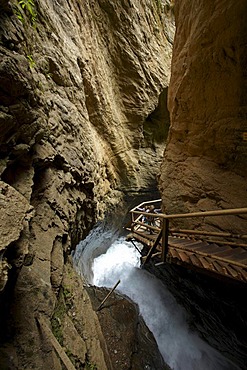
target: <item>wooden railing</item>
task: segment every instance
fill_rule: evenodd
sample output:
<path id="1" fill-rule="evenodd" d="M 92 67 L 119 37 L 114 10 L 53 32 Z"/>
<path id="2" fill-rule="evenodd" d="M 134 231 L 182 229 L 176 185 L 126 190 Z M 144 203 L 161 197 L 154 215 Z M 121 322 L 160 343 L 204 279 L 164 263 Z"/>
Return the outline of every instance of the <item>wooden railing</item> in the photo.
<path id="1" fill-rule="evenodd" d="M 171 220 L 183 218 L 204 217 L 218 216 L 239 215 L 247 214 L 247 208 L 228 209 L 222 210 L 217 210 L 198 212 L 176 214 L 166 215 L 168 214 L 147 212 L 144 209 L 145 206 L 153 205 L 160 209 L 161 199 L 153 201 L 144 202 L 130 210 L 131 216 L 131 229 L 133 233 L 140 228 L 146 228 L 147 232 L 154 232 L 158 233 L 157 240 L 161 241 L 162 250 L 161 261 L 165 262 L 168 251 L 168 236 L 171 235 L 178 236 L 197 237 L 201 239 L 207 238 L 208 242 L 213 242 L 219 244 L 227 244 L 233 247 L 241 246 L 247 250 L 247 242 L 245 243 L 247 239 L 247 234 L 243 234 L 226 232 L 219 232 L 173 228 L 169 226 Z M 145 217 L 149 217 L 153 217 L 153 221 L 151 224 L 147 224 L 143 219 Z M 208 239 L 210 237 L 224 238 L 225 240 Z M 246 232 L 247 230 L 247 218 L 246 220 Z M 230 242 L 228 239 L 235 240 Z M 237 238 L 238 242 L 235 242 Z"/>

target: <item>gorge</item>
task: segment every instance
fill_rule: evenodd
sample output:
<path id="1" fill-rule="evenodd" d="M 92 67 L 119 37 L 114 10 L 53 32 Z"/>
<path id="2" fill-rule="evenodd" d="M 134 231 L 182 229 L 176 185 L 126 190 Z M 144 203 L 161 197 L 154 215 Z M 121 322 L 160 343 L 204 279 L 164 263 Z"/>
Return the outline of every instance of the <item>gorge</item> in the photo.
<path id="1" fill-rule="evenodd" d="M 204 310 L 201 314 L 204 319 L 204 338 L 198 334 L 202 330 L 194 330 L 191 323 L 201 321 L 190 316 L 182 307 L 184 303 L 181 299 L 182 306 L 178 304 L 174 297 L 178 295 L 174 292 L 174 296 L 169 292 L 169 287 L 174 278 L 171 274 L 168 282 L 155 278 L 155 269 L 151 274 L 145 269 L 140 268 L 140 251 L 143 247 L 140 243 L 135 246 L 123 235 L 115 239 L 105 253 L 98 251 L 99 256 L 95 255 L 95 250 L 97 246 L 105 244 L 106 234 L 100 225 L 93 231 L 90 236 L 80 243 L 74 256 L 74 262 L 79 272 L 86 277 L 89 283 L 99 286 L 113 287 L 116 281 L 120 281 L 117 290 L 132 299 L 136 303 L 147 325 L 154 335 L 160 351 L 166 363 L 174 370 L 190 369 L 215 370 L 239 369 L 234 358 L 229 361 L 229 353 L 236 355 L 235 344 L 231 343 L 232 346 L 227 357 L 223 342 L 227 342 L 225 335 L 234 336 L 234 332 L 226 325 L 223 331 L 217 315 L 221 315 L 221 310 L 216 308 L 206 310 L 204 306 L 212 298 L 206 286 L 196 287 L 200 292 L 200 299 L 196 298 L 193 303 L 193 297 L 191 293 L 186 298 L 191 300 L 191 305 L 197 305 L 197 309 Z M 208 338 L 215 348 L 211 347 L 205 339 L 205 332 L 214 332 L 214 340 Z M 157 367 L 151 361 L 146 359 L 146 364 L 139 368 L 153 369 Z M 223 301 L 221 309 L 230 314 L 230 310 L 225 305 Z M 180 282 L 175 288 L 181 291 L 186 291 Z M 229 304 L 229 297 L 222 295 L 221 299 Z M 214 286 L 208 281 L 208 288 L 214 290 Z M 105 309 L 110 309 L 112 303 L 105 304 Z M 215 350 L 217 339 L 219 351 Z M 218 331 L 214 326 L 218 320 Z M 190 282 L 187 277 L 184 283 Z M 122 321 L 126 320 L 123 313 Z M 209 317 L 206 324 L 205 317 Z M 241 347 L 238 342 L 239 352 Z M 93 237 L 96 233 L 97 238 Z"/>
<path id="2" fill-rule="evenodd" d="M 178 0 L 174 3 L 168 0 L 84 0 L 38 0 L 34 1 L 0 0 L 0 242 L 0 369 L 63 369 L 72 366 L 77 369 L 144 369 L 142 362 L 154 360 L 153 369 L 164 369 L 165 365 L 155 342 L 136 309 L 129 300 L 115 295 L 116 304 L 110 314 L 94 312 L 105 291 L 87 286 L 74 269 L 71 254 L 97 224 L 102 222 L 109 234 L 104 247 L 109 246 L 123 225 L 127 210 L 141 196 L 148 200 L 159 191 L 162 198 L 162 211 L 170 213 L 242 207 L 247 205 L 246 168 L 247 141 L 246 104 L 246 67 L 247 5 L 244 0 L 207 2 Z M 214 220 L 208 228 L 246 232 L 246 217 L 233 217 L 227 225 L 222 219 Z M 171 289 L 175 292 L 171 276 L 194 285 L 193 277 L 168 268 L 166 279 L 171 279 Z M 118 340 L 128 338 L 114 353 L 110 339 L 118 332 Z M 236 365 L 246 368 L 243 337 L 241 355 L 236 354 Z M 121 310 L 126 310 L 129 326 L 122 325 Z M 246 326 L 246 316 L 241 316 L 243 331 Z"/>

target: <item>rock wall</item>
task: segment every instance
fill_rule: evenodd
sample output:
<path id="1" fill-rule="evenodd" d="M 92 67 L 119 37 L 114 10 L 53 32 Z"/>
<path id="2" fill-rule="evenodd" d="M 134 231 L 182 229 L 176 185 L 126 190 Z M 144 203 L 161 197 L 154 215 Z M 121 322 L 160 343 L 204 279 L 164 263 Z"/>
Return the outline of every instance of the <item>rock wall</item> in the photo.
<path id="1" fill-rule="evenodd" d="M 40 349 L 46 346 L 37 324 L 37 317 L 42 314 L 48 324 L 54 311 L 64 275 L 64 266 L 70 252 L 104 214 L 120 203 L 124 192 L 134 192 L 155 186 L 157 172 L 164 146 L 169 118 L 167 114 L 159 114 L 161 107 L 165 105 L 169 76 L 172 41 L 174 26 L 169 1 L 156 1 L 122 0 L 118 2 L 108 0 L 64 1 L 53 1 L 45 0 L 24 2 L 1 0 L 0 31 L 0 193 L 1 210 L 0 215 L 0 263 L 1 313 L 0 318 L 3 358 L 12 359 L 11 368 L 59 368 L 58 362 L 48 348 L 45 356 Z M 158 137 L 154 135 L 156 124 L 162 132 Z M 162 128 L 161 121 L 166 118 L 166 127 Z M 53 360 L 57 367 L 52 367 Z"/>
<path id="2" fill-rule="evenodd" d="M 247 93 L 246 46 L 247 26 L 246 19 L 247 3 L 242 0 L 231 2 L 223 0 L 219 0 L 212 2 L 200 2 L 193 0 L 188 8 L 188 2 L 181 0 L 176 0 L 175 7 L 176 31 L 172 63 L 171 80 L 169 88 L 168 101 L 171 123 L 170 131 L 161 170 L 160 185 L 165 210 L 169 213 L 184 212 L 200 210 L 235 208 L 247 206 L 246 168 L 247 150 L 246 134 L 247 130 L 247 107 L 246 103 Z M 239 219 L 230 218 L 226 221 L 221 218 L 215 218 L 211 222 L 213 226 L 231 230 L 246 230 L 246 221 Z"/>

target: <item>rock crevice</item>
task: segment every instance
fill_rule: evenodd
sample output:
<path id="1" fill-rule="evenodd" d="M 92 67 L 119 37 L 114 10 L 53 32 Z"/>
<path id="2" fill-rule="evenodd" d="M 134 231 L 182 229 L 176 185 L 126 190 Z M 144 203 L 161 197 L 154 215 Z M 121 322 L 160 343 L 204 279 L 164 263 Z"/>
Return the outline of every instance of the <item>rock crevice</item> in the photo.
<path id="1" fill-rule="evenodd" d="M 170 73 L 171 44 L 166 35 L 174 33 L 174 27 L 167 1 L 141 2 L 137 0 L 114 2 L 108 0 L 66 1 L 52 2 L 44 0 L 34 1 L 30 9 L 21 7 L 17 1 L 1 1 L 0 33 L 0 153 L 1 198 L 4 203 L 0 217 L 1 222 L 0 249 L 2 258 L 0 276 L 3 293 L 0 297 L 1 319 L 6 329 L 1 335 L 2 348 L 4 353 L 3 358 L 15 358 L 11 368 L 49 368 L 52 361 L 60 362 L 53 353 L 50 357 L 39 353 L 40 348 L 46 348 L 46 343 L 41 341 L 36 319 L 39 314 L 49 321 L 53 315 L 64 275 L 64 264 L 68 261 L 71 250 L 86 236 L 98 220 L 121 204 L 124 192 L 137 192 L 157 183 L 155 179 L 164 145 L 164 141 L 142 147 L 144 121 L 158 104 L 160 94 L 168 85 Z M 8 191 L 10 198 L 5 198 L 4 189 Z"/>
<path id="2" fill-rule="evenodd" d="M 247 32 L 245 16 L 246 12 L 246 3 L 240 0 L 230 4 L 222 0 L 218 0 L 212 4 L 200 4 L 196 1 L 191 2 L 189 10 L 185 1 L 178 1 L 175 5 L 176 31 L 172 62 L 171 79 L 168 96 L 168 106 L 170 113 L 171 124 L 164 158 L 161 169 L 160 186 L 164 207 L 167 213 L 178 213 L 192 211 L 246 207 L 247 192 L 246 185 L 246 165 L 247 143 L 245 139 L 246 125 L 246 109 L 244 101 L 246 97 L 246 55 L 244 42 Z M 239 218 L 234 221 L 237 233 L 246 230 L 246 223 Z M 222 221 L 218 218 L 219 227 Z"/>

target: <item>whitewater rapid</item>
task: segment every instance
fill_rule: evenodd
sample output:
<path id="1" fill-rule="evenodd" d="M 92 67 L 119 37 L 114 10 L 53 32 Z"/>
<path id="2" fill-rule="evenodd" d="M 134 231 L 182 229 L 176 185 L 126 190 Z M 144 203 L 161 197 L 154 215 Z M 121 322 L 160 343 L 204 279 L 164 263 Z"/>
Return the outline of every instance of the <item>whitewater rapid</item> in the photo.
<path id="1" fill-rule="evenodd" d="M 112 243 L 108 250 L 93 260 L 92 267 L 92 271 L 93 275 L 91 283 L 97 286 L 113 287 L 118 280 L 122 280 L 117 289 L 117 290 L 132 299 L 139 307 L 140 313 L 154 336 L 165 362 L 174 370 L 235 370 L 239 369 L 218 352 L 201 339 L 198 334 L 190 330 L 185 310 L 180 306 L 164 284 L 158 279 L 146 271 L 140 268 L 140 255 L 133 245 L 122 237 Z M 142 249 L 141 244 L 137 248 Z"/>

